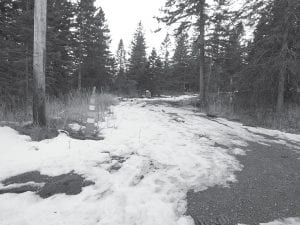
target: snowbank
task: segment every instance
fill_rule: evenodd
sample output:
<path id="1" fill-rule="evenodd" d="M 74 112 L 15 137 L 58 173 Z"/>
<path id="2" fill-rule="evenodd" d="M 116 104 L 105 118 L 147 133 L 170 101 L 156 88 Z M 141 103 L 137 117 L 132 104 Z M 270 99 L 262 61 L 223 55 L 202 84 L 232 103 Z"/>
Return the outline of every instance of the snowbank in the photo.
<path id="1" fill-rule="evenodd" d="M 236 182 L 234 172 L 243 168 L 233 155 L 245 153 L 237 146 L 246 146 L 248 140 L 258 140 L 267 144 L 267 139 L 257 134 L 250 132 L 239 124 L 220 119 L 216 122 L 200 116 L 188 110 L 162 106 L 146 106 L 138 101 L 125 102 L 113 107 L 113 113 L 101 125 L 105 140 L 101 141 L 85 141 L 72 139 L 62 133 L 56 138 L 39 142 L 32 142 L 28 137 L 19 135 L 12 129 L 5 127 L 0 127 L 0 180 L 25 172 L 37 170 L 44 174 L 53 176 L 73 171 L 96 183 L 92 186 L 85 187 L 80 194 L 72 196 L 62 194 L 53 196 L 44 200 L 29 192 L 21 194 L 8 194 L 0 195 L 0 225 L 6 225 L 28 224 L 33 225 L 63 224 L 82 225 L 134 225 L 192 225 L 194 221 L 189 217 L 184 215 L 186 208 L 186 194 L 188 190 L 193 189 L 199 191 L 215 185 L 225 185 L 229 182 Z M 120 169 L 116 170 L 110 169 L 118 163 Z M 178 115 L 184 122 L 174 120 Z"/>

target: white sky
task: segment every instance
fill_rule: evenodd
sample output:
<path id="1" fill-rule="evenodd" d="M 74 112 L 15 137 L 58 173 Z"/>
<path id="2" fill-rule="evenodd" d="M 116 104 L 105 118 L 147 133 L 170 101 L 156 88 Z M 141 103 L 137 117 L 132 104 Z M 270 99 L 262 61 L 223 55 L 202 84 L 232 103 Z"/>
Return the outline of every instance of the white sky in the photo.
<path id="1" fill-rule="evenodd" d="M 111 46 L 111 50 L 115 53 L 120 39 L 122 38 L 124 42 L 126 50 L 128 50 L 139 21 L 142 21 L 146 35 L 146 43 L 148 48 L 147 51 L 149 52 L 154 46 L 158 51 L 161 43 L 166 35 L 166 31 L 162 31 L 158 33 L 153 33 L 159 26 L 157 21 L 152 17 L 160 15 L 159 10 L 164 4 L 167 0 L 100 0 L 96 0 L 97 6 L 101 6 L 104 10 L 109 27 L 112 41 Z M 161 23 L 160 26 L 164 26 Z"/>
<path id="2" fill-rule="evenodd" d="M 161 15 L 159 9 L 162 8 L 167 0 L 96 0 L 96 6 L 101 6 L 105 13 L 109 28 L 112 41 L 110 47 L 113 53 L 115 54 L 118 46 L 119 40 L 122 38 L 124 42 L 127 53 L 129 53 L 128 51 L 139 21 L 142 21 L 144 28 L 146 36 L 146 41 L 148 55 L 154 46 L 159 52 L 160 46 L 166 35 L 167 31 L 172 35 L 173 31 L 171 27 L 168 31 L 165 25 L 161 23 L 160 24 L 152 17 Z M 236 9 L 240 8 L 242 3 L 245 0 L 232 0 L 232 8 Z M 247 39 L 251 38 L 252 31 L 246 28 L 246 32 L 245 37 Z M 153 32 L 159 28 L 163 28 L 161 32 L 155 33 Z"/>

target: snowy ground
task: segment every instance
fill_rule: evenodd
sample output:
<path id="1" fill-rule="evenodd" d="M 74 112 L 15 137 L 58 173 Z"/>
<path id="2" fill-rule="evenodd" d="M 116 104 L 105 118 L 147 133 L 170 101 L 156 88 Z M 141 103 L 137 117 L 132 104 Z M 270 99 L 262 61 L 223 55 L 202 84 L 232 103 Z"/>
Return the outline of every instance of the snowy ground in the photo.
<path id="1" fill-rule="evenodd" d="M 29 137 L 20 135 L 9 127 L 0 127 L 0 180 L 25 172 L 38 170 L 43 174 L 54 176 L 68 173 L 73 170 L 96 184 L 84 188 L 80 194 L 72 196 L 61 194 L 53 196 L 47 199 L 42 199 L 30 191 L 22 194 L 8 194 L 0 195 L 0 225 L 7 225 L 97 225 L 190 225 L 194 224 L 192 219 L 184 214 L 186 209 L 186 194 L 188 190 L 193 189 L 200 191 L 215 185 L 225 185 L 229 182 L 236 182 L 234 172 L 243 168 L 235 158 L 235 154 L 245 154 L 245 152 L 236 146 L 246 146 L 248 141 L 255 141 L 268 145 L 270 140 L 258 134 L 270 135 L 275 139 L 271 141 L 290 145 L 294 141 L 300 141 L 300 135 L 290 134 L 266 129 L 245 127 L 238 123 L 220 119 L 210 120 L 189 109 L 176 108 L 165 105 L 156 105 L 146 104 L 144 100 L 134 100 L 123 102 L 112 108 L 113 114 L 107 115 L 106 122 L 100 123 L 105 140 L 101 141 L 88 141 L 74 140 L 63 134 L 53 139 L 40 142 L 32 142 Z M 299 224 L 299 218 L 290 218 L 268 223 L 268 225 Z M 188 96 L 181 96 L 177 98 L 164 98 L 173 101 L 186 100 Z M 229 150 L 219 147 L 221 145 L 229 146 Z M 124 162 L 117 162 L 119 157 L 124 158 Z M 111 170 L 119 166 L 120 170 Z"/>

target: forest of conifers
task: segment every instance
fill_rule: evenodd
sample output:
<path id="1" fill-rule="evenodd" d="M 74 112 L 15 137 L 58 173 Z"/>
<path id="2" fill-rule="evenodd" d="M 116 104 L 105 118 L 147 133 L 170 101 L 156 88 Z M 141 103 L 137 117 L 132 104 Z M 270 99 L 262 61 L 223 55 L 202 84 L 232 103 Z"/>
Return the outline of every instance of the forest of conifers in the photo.
<path id="1" fill-rule="evenodd" d="M 208 105 L 220 101 L 231 104 L 234 110 L 248 110 L 252 112 L 258 109 L 280 113 L 289 108 L 300 108 L 300 0 L 243 0 L 237 12 L 231 5 L 234 1 L 228 0 L 214 0 L 210 1 L 198 0 L 168 0 L 157 19 L 159 23 L 172 27 L 174 31 L 166 36 L 159 50 L 148 46 L 142 22 L 137 21 L 137 29 L 129 49 L 125 49 L 126 44 L 120 39 L 117 52 L 111 52 L 109 24 L 107 24 L 104 10 L 95 6 L 95 0 L 74 1 L 62 0 L 48 0 L 47 21 L 46 93 L 50 96 L 60 96 L 76 89 L 89 89 L 96 85 L 98 90 L 133 96 L 149 90 L 155 95 L 170 93 L 197 92 L 202 89 L 202 100 Z M 11 110 L 15 107 L 31 104 L 32 88 L 33 22 L 34 0 L 0 0 L 0 104 Z"/>

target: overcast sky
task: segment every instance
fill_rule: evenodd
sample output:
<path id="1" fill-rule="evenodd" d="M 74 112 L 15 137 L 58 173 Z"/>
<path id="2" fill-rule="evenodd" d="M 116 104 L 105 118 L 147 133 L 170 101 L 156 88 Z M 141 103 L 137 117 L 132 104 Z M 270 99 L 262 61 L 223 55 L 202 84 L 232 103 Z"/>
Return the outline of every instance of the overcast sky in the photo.
<path id="1" fill-rule="evenodd" d="M 164 4 L 166 0 L 100 0 L 96 0 L 97 6 L 101 6 L 105 12 L 109 27 L 110 28 L 112 41 L 111 46 L 112 51 L 115 53 L 118 44 L 121 37 L 124 41 L 125 47 L 128 48 L 131 42 L 139 21 L 142 21 L 146 34 L 146 42 L 148 49 L 148 53 L 154 46 L 159 51 L 160 44 L 163 40 L 166 34 L 166 31 L 155 33 L 154 32 L 159 26 L 157 22 L 153 17 L 159 15 L 159 10 Z"/>

